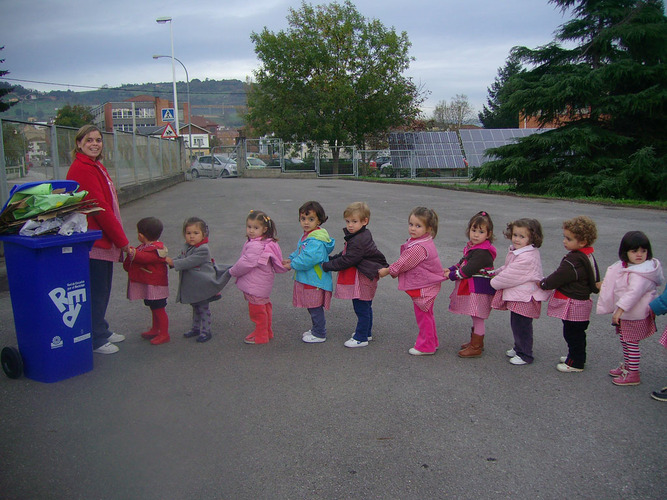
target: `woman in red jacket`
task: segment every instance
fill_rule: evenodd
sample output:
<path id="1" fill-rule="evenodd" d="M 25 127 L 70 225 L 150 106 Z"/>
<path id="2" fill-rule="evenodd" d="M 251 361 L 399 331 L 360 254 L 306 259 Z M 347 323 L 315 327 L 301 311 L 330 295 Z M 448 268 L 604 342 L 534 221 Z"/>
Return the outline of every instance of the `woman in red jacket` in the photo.
<path id="1" fill-rule="evenodd" d="M 85 199 L 94 199 L 103 210 L 88 216 L 88 228 L 102 230 L 102 238 L 95 242 L 90 252 L 91 311 L 92 319 L 92 339 L 94 352 L 105 354 L 117 353 L 118 348 L 114 343 L 124 340 L 124 336 L 111 331 L 105 317 L 112 286 L 113 263 L 122 261 L 122 252 L 129 252 L 129 242 L 123 230 L 117 195 L 113 182 L 107 171 L 100 161 L 103 151 L 103 140 L 101 131 L 93 125 L 85 125 L 78 130 L 75 139 L 75 147 L 72 152 L 72 162 L 66 178 L 78 182 L 80 189 L 89 192 Z"/>

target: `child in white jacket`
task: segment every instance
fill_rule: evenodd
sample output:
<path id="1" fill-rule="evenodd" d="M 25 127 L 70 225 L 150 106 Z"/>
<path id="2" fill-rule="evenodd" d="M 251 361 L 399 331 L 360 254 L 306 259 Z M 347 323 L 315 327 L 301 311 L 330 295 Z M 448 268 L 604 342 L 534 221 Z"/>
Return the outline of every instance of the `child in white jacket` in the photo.
<path id="1" fill-rule="evenodd" d="M 629 231 L 622 239 L 618 253 L 620 260 L 607 269 L 602 285 L 596 310 L 597 314 L 612 314 L 612 325 L 616 327 L 616 332 L 619 336 L 623 351 L 624 362 L 617 368 L 610 370 L 609 374 L 613 377 L 612 382 L 616 385 L 623 386 L 640 384 L 640 374 L 639 370 L 640 358 L 639 342 L 656 332 L 655 317 L 648 304 L 658 295 L 656 290 L 665 280 L 660 262 L 653 258 L 650 241 L 642 231 Z"/>
<path id="2" fill-rule="evenodd" d="M 533 319 L 539 318 L 541 311 L 541 302 L 548 299 L 549 294 L 541 289 L 538 284 L 544 278 L 539 249 L 543 239 L 541 224 L 535 219 L 522 218 L 508 224 L 504 236 L 512 241 L 504 265 L 494 271 L 495 276 L 491 281 L 491 286 L 497 290 L 492 303 L 492 308 L 500 310 L 510 310 L 511 326 L 514 338 L 514 347 L 506 352 L 510 359 L 512 365 L 525 365 L 533 362 Z"/>

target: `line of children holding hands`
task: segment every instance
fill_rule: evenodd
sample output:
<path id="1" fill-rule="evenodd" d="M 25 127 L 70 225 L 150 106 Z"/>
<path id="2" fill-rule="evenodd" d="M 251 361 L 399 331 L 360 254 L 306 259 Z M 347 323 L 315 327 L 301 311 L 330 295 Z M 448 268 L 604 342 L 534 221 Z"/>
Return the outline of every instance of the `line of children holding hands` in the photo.
<path id="1" fill-rule="evenodd" d="M 444 270 L 433 241 L 439 228 L 437 212 L 424 206 L 413 209 L 408 218 L 408 238 L 400 249 L 400 257 L 390 265 L 376 246 L 369 229 L 370 211 L 364 202 L 355 202 L 345 209 L 344 248 L 340 253 L 330 256 L 336 242 L 321 225 L 328 219 L 322 206 L 313 200 L 299 207 L 299 222 L 303 231 L 295 250 L 284 260 L 279 246 L 275 222 L 263 211 L 251 211 L 246 220 L 246 240 L 237 263 L 230 267 L 216 266 L 209 252 L 207 223 L 195 217 L 183 223 L 184 248 L 174 260 L 166 256 L 166 248 L 159 240 L 163 225 L 155 218 L 142 219 L 137 225 L 139 246 L 129 252 L 123 267 L 129 272 L 128 299 L 142 299 L 152 312 L 152 328 L 140 335 L 155 344 L 169 343 L 168 320 L 165 310 L 167 294 L 167 265 L 180 273 L 177 300 L 193 307 L 193 328 L 183 335 L 204 343 L 212 337 L 209 302 L 219 299 L 221 290 L 232 276 L 248 303 L 249 315 L 256 328 L 243 340 L 249 344 L 266 344 L 273 338 L 271 292 L 275 274 L 294 270 L 293 306 L 308 309 L 312 327 L 301 335 L 304 343 L 326 342 L 326 313 L 333 297 L 351 300 L 358 323 L 345 347 L 365 347 L 372 339 L 373 314 L 372 304 L 379 278 L 390 275 L 398 280 L 398 289 L 406 292 L 413 302 L 418 331 L 415 345 L 408 352 L 413 355 L 432 355 L 439 347 L 433 307 L 444 280 L 456 282 L 450 297 L 449 312 L 467 315 L 472 319 L 471 337 L 457 354 L 464 358 L 482 356 L 486 321 L 492 309 L 509 310 L 514 346 L 506 353 L 513 366 L 533 363 L 533 319 L 540 318 L 542 302 L 548 301 L 547 315 L 561 319 L 568 352 L 555 367 L 562 372 L 582 372 L 586 361 L 586 334 L 593 305 L 590 294 L 600 292 L 597 314 L 610 314 L 622 345 L 623 363 L 609 372 L 615 385 L 639 385 L 639 342 L 656 332 L 654 311 L 663 315 L 667 310 L 667 296 L 657 297 L 657 290 L 664 280 L 660 262 L 653 258 L 650 242 L 644 233 L 632 230 L 623 237 L 619 250 L 619 261 L 609 267 L 602 283 L 592 248 L 598 234 L 593 220 L 582 215 L 563 222 L 563 244 L 567 252 L 556 271 L 544 278 L 539 251 L 543 238 L 540 222 L 525 217 L 509 223 L 503 235 L 511 242 L 504 264 L 494 269 L 495 254 L 493 221 L 487 212 L 481 211 L 470 219 L 466 232 L 468 239 L 461 261 Z M 667 396 L 667 388 L 652 394 L 657 399 Z M 334 292 L 331 270 L 338 273 Z M 660 341 L 667 348 L 667 328 Z"/>

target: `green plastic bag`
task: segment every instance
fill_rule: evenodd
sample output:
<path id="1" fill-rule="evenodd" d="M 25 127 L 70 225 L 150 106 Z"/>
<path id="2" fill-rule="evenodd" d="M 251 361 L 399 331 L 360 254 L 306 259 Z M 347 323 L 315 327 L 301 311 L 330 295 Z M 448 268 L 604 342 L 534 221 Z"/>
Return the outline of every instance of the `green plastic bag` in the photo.
<path id="1" fill-rule="evenodd" d="M 52 185 L 49 183 L 43 183 L 27 189 L 16 192 L 12 197 L 9 203 L 10 205 L 17 202 L 21 202 L 21 207 L 13 210 L 12 214 L 15 220 L 30 218 L 38 215 L 47 211 L 59 208 L 82 201 L 87 194 L 87 191 L 82 191 L 71 193 L 59 193 L 53 194 Z"/>

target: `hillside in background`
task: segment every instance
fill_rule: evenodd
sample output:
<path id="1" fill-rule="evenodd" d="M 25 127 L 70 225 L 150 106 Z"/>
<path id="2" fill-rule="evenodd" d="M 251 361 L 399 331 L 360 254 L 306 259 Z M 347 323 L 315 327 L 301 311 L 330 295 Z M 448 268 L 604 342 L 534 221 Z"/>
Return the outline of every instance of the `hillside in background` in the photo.
<path id="1" fill-rule="evenodd" d="M 173 100 L 173 86 L 171 82 L 162 83 L 126 84 L 120 87 L 106 88 L 90 91 L 75 92 L 71 90 L 61 91 L 40 92 L 0 80 L 0 88 L 13 87 L 13 92 L 4 97 L 4 102 L 10 102 L 13 98 L 20 101 L 4 113 L 0 113 L 0 118 L 24 120 L 48 121 L 56 115 L 58 108 L 68 104 L 95 107 L 107 102 L 119 102 L 138 95 L 150 95 Z M 201 80 L 195 79 L 190 82 L 190 100 L 193 115 L 203 116 L 222 125 L 236 128 L 242 126 L 242 120 L 238 113 L 238 107 L 245 107 L 246 101 L 245 84 L 239 80 Z M 177 82 L 179 104 L 187 101 L 186 82 Z"/>

